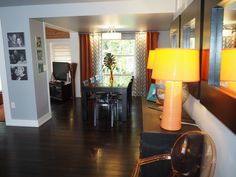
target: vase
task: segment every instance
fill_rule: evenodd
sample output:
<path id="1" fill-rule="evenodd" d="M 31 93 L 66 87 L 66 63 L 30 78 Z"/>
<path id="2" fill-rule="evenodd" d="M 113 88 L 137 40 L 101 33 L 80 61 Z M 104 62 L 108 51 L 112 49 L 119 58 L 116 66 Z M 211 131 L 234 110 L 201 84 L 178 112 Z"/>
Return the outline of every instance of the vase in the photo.
<path id="1" fill-rule="evenodd" d="M 110 70 L 110 75 L 109 79 L 110 83 L 113 83 L 114 79 L 113 74 L 113 70 Z"/>

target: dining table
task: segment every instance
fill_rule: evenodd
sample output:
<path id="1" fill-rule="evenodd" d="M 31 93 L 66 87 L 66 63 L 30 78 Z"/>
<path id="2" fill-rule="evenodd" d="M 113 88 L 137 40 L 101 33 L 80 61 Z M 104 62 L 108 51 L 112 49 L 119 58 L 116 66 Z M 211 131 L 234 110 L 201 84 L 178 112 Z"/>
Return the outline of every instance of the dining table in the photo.
<path id="1" fill-rule="evenodd" d="M 83 119 L 85 119 L 85 121 L 88 117 L 88 98 L 87 96 L 92 93 L 104 92 L 107 93 L 118 93 L 120 98 L 122 110 L 121 115 L 121 119 L 123 122 L 127 121 L 127 93 L 128 85 L 130 81 L 126 79 L 121 82 L 114 80 L 112 83 L 107 81 L 107 82 L 100 81 L 100 82 L 89 83 L 89 84 L 82 86 L 82 101 Z"/>

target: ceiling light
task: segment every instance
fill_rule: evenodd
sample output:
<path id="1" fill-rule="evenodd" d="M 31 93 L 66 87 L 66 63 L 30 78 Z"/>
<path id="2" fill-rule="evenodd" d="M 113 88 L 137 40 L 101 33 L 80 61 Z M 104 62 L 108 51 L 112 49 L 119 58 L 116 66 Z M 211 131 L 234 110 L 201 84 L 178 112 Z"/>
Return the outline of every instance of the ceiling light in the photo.
<path id="1" fill-rule="evenodd" d="M 108 31 L 109 32 L 103 33 L 102 34 L 102 39 L 121 39 L 121 33 L 117 32 L 115 32 L 114 27 L 112 28 L 110 27 Z"/>

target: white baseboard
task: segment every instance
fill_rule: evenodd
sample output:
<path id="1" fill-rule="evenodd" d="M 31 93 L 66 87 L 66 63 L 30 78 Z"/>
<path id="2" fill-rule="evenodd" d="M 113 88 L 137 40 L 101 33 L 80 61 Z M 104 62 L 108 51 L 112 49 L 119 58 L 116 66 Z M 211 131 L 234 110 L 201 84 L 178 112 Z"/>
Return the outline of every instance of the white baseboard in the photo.
<path id="1" fill-rule="evenodd" d="M 51 113 L 48 113 L 44 115 L 43 116 L 36 120 L 25 120 L 15 119 L 7 120 L 6 122 L 6 126 L 13 126 L 28 127 L 39 127 L 49 120 L 50 118 L 51 120 Z"/>
<path id="2" fill-rule="evenodd" d="M 48 113 L 39 118 L 38 121 L 39 126 L 37 127 L 39 127 L 45 123 L 52 118 L 51 113 L 51 112 Z"/>

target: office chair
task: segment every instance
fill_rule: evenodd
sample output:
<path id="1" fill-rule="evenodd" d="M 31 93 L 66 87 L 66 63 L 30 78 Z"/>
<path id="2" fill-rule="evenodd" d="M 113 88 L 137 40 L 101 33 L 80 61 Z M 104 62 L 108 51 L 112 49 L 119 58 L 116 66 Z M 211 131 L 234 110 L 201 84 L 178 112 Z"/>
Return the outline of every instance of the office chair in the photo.
<path id="1" fill-rule="evenodd" d="M 177 139 L 170 153 L 164 154 L 159 154 L 144 158 L 138 160 L 132 173 L 132 177 L 139 177 L 140 167 L 143 165 L 147 165 L 151 163 L 163 160 L 171 160 L 171 169 L 170 176 L 175 177 L 212 177 L 214 173 L 216 160 L 216 151 L 214 143 L 212 139 L 205 132 L 199 131 L 191 131 L 183 134 Z M 156 174 L 156 176 L 161 176 L 161 174 Z"/>

